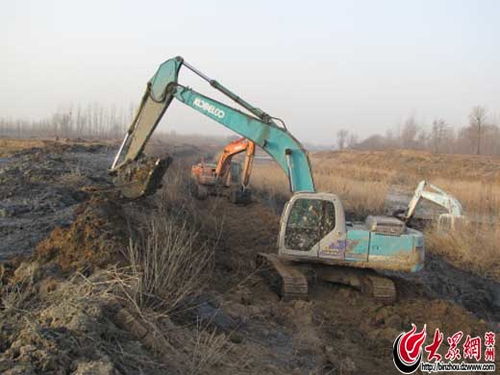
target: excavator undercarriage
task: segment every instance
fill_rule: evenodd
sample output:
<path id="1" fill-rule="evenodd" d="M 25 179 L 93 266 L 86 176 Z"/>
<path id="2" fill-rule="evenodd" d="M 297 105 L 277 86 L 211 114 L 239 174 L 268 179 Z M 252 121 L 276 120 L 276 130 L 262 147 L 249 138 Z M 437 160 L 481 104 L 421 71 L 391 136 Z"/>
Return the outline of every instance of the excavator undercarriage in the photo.
<path id="1" fill-rule="evenodd" d="M 395 283 L 389 278 L 381 275 L 370 269 L 359 269 L 342 266 L 335 266 L 327 264 L 317 263 L 304 263 L 303 259 L 286 256 L 280 256 L 275 254 L 259 253 L 257 259 L 257 267 L 262 276 L 267 279 L 271 286 L 280 296 L 283 300 L 304 299 L 308 299 L 309 293 L 309 286 L 321 281 L 345 285 L 352 287 L 361 291 L 364 295 L 374 298 L 377 302 L 385 304 L 390 304 L 394 303 L 397 297 Z"/>

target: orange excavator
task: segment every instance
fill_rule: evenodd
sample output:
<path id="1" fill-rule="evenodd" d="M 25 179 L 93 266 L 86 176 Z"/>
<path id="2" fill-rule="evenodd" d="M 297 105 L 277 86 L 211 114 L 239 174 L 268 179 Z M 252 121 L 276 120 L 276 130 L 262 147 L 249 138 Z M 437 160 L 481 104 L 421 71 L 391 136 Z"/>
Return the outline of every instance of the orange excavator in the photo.
<path id="1" fill-rule="evenodd" d="M 251 171 L 255 152 L 255 143 L 245 138 L 239 138 L 225 146 L 216 163 L 205 163 L 204 161 L 192 166 L 191 173 L 191 177 L 193 181 L 192 188 L 193 195 L 200 200 L 206 199 L 210 195 L 226 195 L 233 203 L 242 204 L 248 204 L 251 200 L 251 192 L 248 186 Z M 246 152 L 243 164 L 243 172 L 241 172 L 241 164 L 236 162 L 232 161 L 233 157 L 243 152 Z"/>

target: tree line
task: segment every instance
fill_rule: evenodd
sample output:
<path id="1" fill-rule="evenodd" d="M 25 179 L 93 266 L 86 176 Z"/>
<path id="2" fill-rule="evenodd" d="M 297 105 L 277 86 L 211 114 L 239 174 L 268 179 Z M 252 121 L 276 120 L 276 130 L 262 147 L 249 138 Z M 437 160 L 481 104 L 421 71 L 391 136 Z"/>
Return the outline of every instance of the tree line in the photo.
<path id="1" fill-rule="evenodd" d="M 387 130 L 384 135 L 373 135 L 359 142 L 355 134 L 344 129 L 340 129 L 337 133 L 337 149 L 343 149 L 347 148 L 369 150 L 402 149 L 426 150 L 436 153 L 449 153 L 495 155 L 500 155 L 500 127 L 492 122 L 485 107 L 481 106 L 474 106 L 469 113 L 467 125 L 459 128 L 454 127 L 443 119 L 434 120 L 431 127 L 427 129 L 416 121 L 412 115 L 400 126 Z"/>
<path id="2" fill-rule="evenodd" d="M 401 126 L 387 130 L 384 135 L 373 135 L 360 141 L 356 134 L 345 129 L 337 130 L 336 145 L 337 149 L 361 149 L 365 150 L 406 149 L 426 150 L 438 153 L 456 153 L 469 154 L 500 155 L 500 127 L 491 121 L 487 110 L 481 106 L 475 106 L 470 111 L 468 125 L 458 128 L 454 127 L 443 119 L 435 119 L 430 128 L 426 128 L 417 122 L 413 116 L 409 117 Z M 127 109 L 110 106 L 106 107 L 99 104 L 90 104 L 85 106 L 70 107 L 59 111 L 46 118 L 38 120 L 27 120 L 0 118 L 0 136 L 21 137 L 37 137 L 94 138 L 106 139 L 122 137 L 132 120 L 135 110 L 132 104 Z"/>
<path id="3" fill-rule="evenodd" d="M 70 107 L 64 110 L 60 110 L 44 119 L 34 120 L 28 120 L 4 118 L 0 118 L 0 136 L 21 137 L 44 137 L 83 138 L 111 138 L 122 137 L 129 125 L 134 114 L 134 109 L 132 105 L 127 109 L 112 106 L 106 107 L 99 104 L 90 104 L 85 106 Z"/>

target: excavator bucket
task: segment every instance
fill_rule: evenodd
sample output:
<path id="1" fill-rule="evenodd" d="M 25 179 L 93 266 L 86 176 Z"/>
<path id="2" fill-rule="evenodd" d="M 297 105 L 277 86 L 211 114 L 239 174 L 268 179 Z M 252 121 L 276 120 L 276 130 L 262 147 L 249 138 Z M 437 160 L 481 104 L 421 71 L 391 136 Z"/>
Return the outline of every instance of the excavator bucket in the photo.
<path id="1" fill-rule="evenodd" d="M 171 157 L 162 158 L 148 157 L 143 157 L 135 161 L 130 161 L 123 164 L 114 172 L 113 182 L 120 191 L 123 196 L 130 199 L 136 199 L 145 196 L 154 194 L 161 186 L 162 180 L 165 173 L 172 160 Z"/>

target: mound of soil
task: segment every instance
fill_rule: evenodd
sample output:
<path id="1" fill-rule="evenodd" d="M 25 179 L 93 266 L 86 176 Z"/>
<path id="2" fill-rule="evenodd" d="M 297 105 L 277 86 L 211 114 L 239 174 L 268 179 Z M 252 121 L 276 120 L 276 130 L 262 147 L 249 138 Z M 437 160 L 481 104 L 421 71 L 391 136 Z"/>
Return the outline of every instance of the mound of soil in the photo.
<path id="1" fill-rule="evenodd" d="M 63 228 L 59 227 L 53 230 L 49 236 L 38 244 L 35 253 L 35 259 L 42 263 L 54 262 L 60 266 L 62 271 L 85 270 L 89 271 L 97 267 L 102 267 L 111 263 L 119 261 L 120 255 L 127 246 L 128 238 L 127 224 L 121 206 L 116 202 L 103 198 L 95 198 L 82 204 L 75 210 L 76 220 L 68 227 Z"/>

